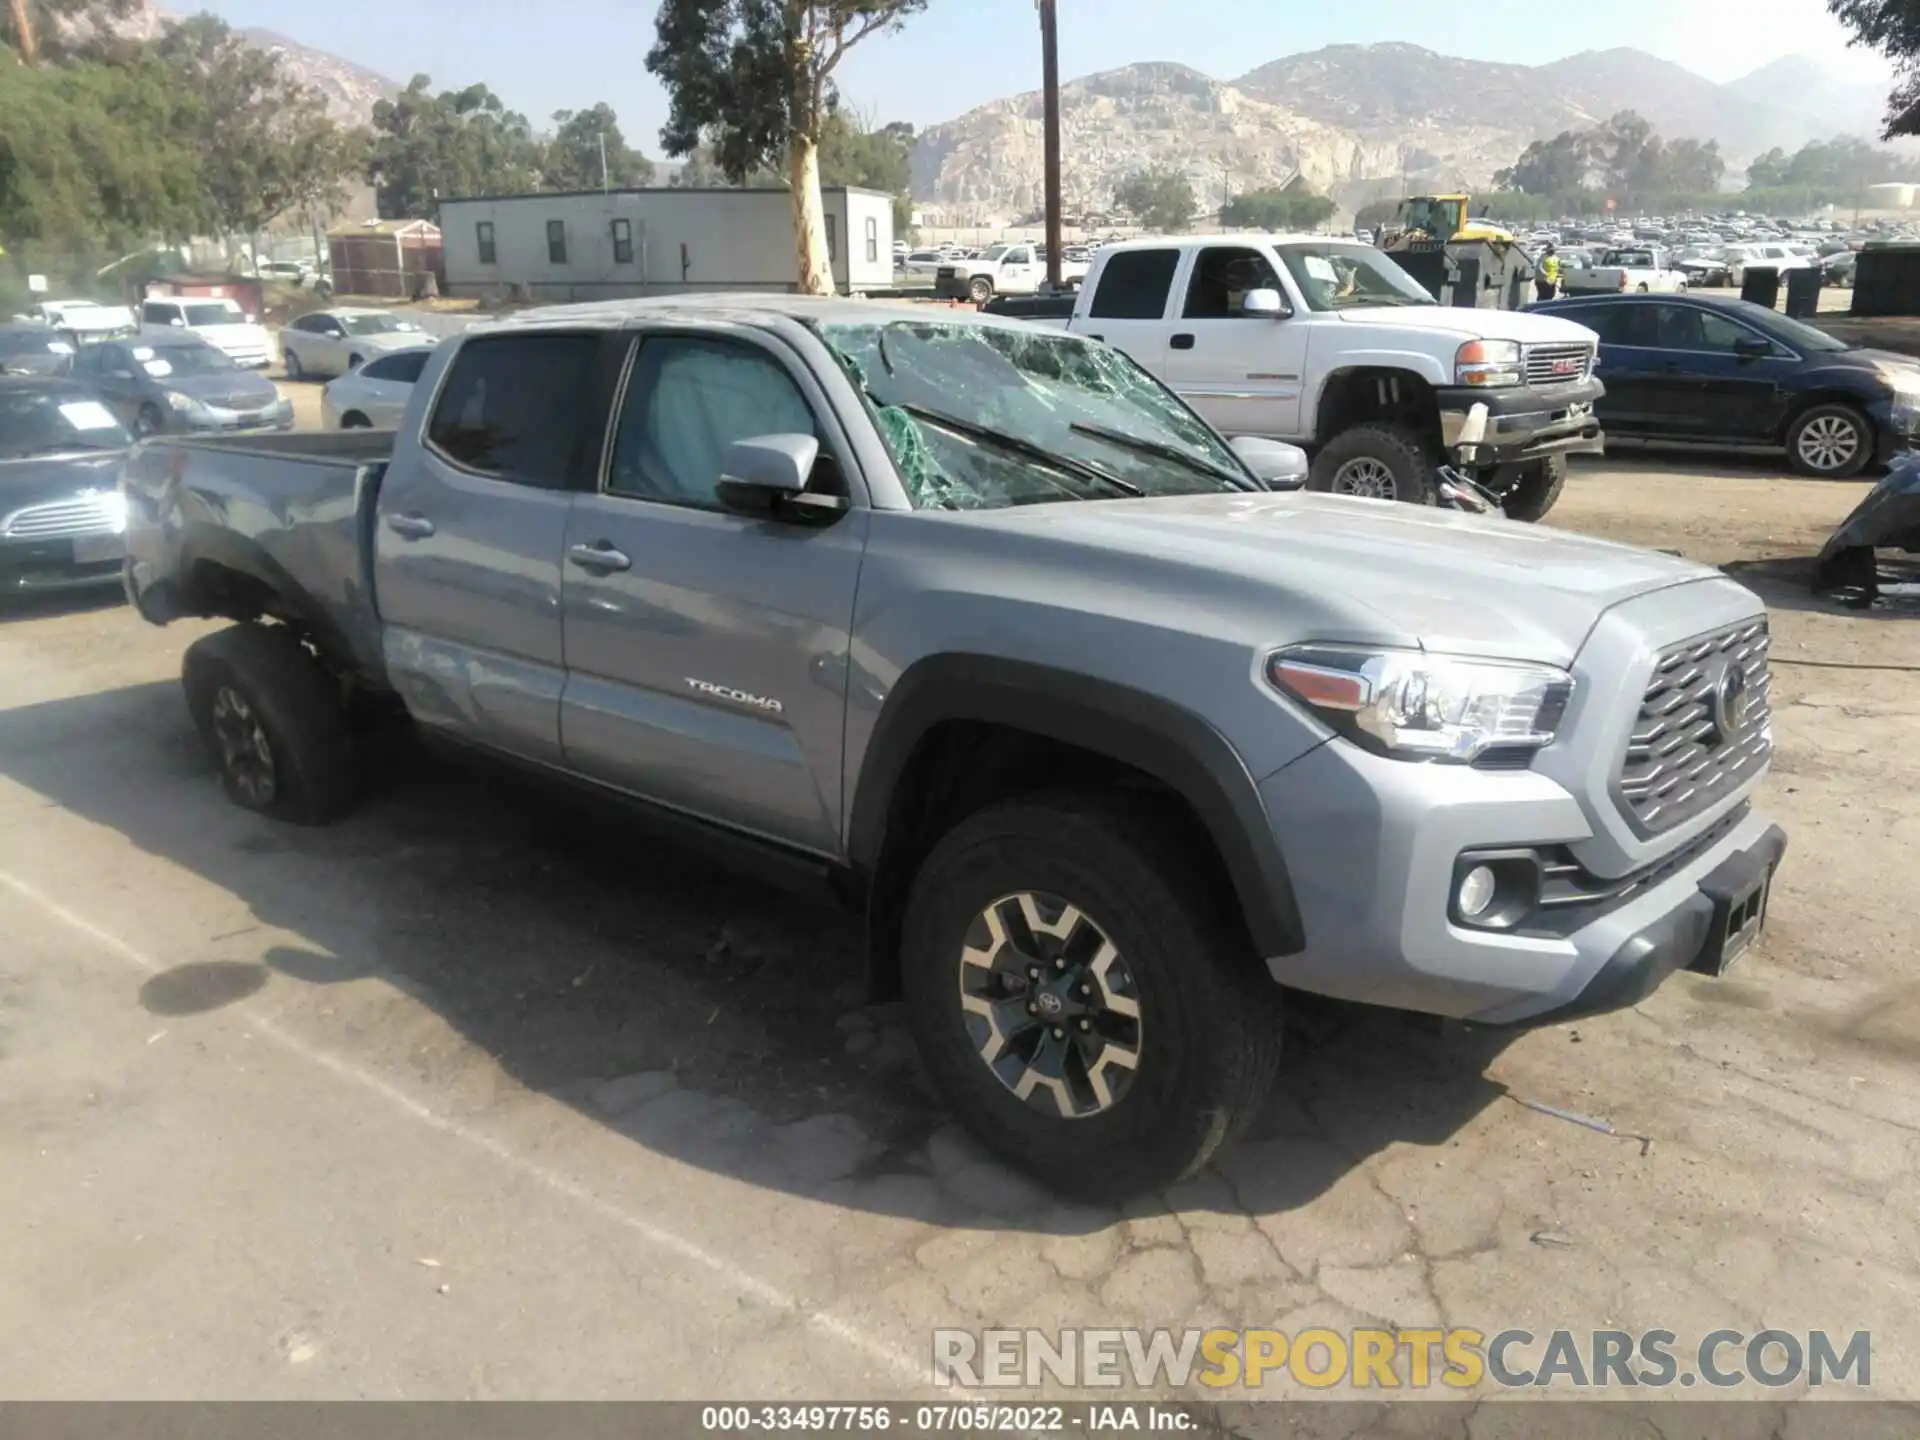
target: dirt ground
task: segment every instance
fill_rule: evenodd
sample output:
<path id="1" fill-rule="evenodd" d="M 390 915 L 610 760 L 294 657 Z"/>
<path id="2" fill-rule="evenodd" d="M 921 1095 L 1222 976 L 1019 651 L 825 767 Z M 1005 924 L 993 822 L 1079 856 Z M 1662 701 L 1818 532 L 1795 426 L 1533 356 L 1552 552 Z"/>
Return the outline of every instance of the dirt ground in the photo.
<path id="1" fill-rule="evenodd" d="M 1252 1140 L 1192 1185 L 1122 1212 L 1063 1206 L 976 1152 L 925 1094 L 896 1011 L 860 1005 L 853 925 L 545 794 L 400 755 L 359 814 L 325 831 L 279 828 L 227 806 L 185 720 L 176 675 L 194 626 L 152 630 L 115 603 L 14 606 L 0 624 L 0 1398 L 864 1398 L 925 1394 L 934 1327 L 1453 1325 L 1533 1329 L 1871 1331 L 1873 1395 L 1920 1399 L 1920 930 L 1910 890 L 1919 825 L 1920 612 L 1850 610 L 1806 595 L 1795 569 L 1866 489 L 1660 455 L 1579 468 L 1553 524 L 1688 553 L 1752 583 L 1773 609 L 1777 762 L 1761 799 L 1791 834 L 1764 942 L 1726 980 L 1680 975 L 1635 1010 L 1512 1036 L 1314 1002 L 1293 1007 L 1280 1091 Z M 1606 1122 L 1612 1134 L 1527 1107 L 1531 1102 Z"/>

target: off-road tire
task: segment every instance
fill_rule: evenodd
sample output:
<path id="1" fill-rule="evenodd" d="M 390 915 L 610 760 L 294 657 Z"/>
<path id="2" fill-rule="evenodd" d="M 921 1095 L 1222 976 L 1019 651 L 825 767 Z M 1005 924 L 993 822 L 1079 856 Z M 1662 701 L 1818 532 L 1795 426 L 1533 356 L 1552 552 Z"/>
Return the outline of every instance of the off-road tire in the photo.
<path id="1" fill-rule="evenodd" d="M 303 825 L 324 825 L 349 811 L 357 794 L 357 760 L 338 684 L 289 630 L 280 626 L 244 623 L 199 639 L 185 652 L 182 683 L 193 722 L 220 770 L 224 789 L 234 804 L 272 818 Z M 216 711 L 222 691 L 230 691 L 242 699 L 264 735 L 270 752 L 271 794 L 249 794 L 236 765 L 230 765 L 217 726 Z"/>
<path id="2" fill-rule="evenodd" d="M 1549 512 L 1560 497 L 1568 476 L 1568 461 L 1564 455 L 1551 455 L 1527 464 L 1505 467 L 1513 473 L 1500 477 L 1510 481 L 1502 493 L 1502 510 L 1509 519 L 1536 523 Z"/>
<path id="3" fill-rule="evenodd" d="M 977 276 L 968 281 L 968 297 L 975 305 L 983 305 L 993 297 L 995 290 L 993 280 L 983 276 Z"/>
<path id="4" fill-rule="evenodd" d="M 905 915 L 901 964 L 910 1022 L 927 1070 L 962 1122 L 983 1144 L 1062 1194 L 1100 1204 L 1165 1187 L 1198 1170 L 1258 1115 L 1272 1086 L 1282 1040 L 1279 992 L 1254 955 L 1225 883 L 1200 869 L 1186 825 L 1159 804 L 1121 794 L 1062 790 L 993 805 L 963 820 L 937 844 L 914 878 Z M 960 1003 L 961 952 L 975 919 L 997 900 L 1031 891 L 1048 893 L 1075 906 L 1112 941 L 1127 967 L 1140 1008 L 1138 1066 L 1110 1108 L 1070 1120 L 1019 1097 L 983 1062 Z"/>
<path id="5" fill-rule="evenodd" d="M 1357 460 L 1370 459 L 1380 462 L 1391 475 L 1393 495 L 1373 498 L 1391 498 L 1411 504 L 1432 504 L 1435 498 L 1434 457 L 1428 441 L 1412 429 L 1388 423 L 1370 422 L 1353 427 L 1335 436 L 1312 458 L 1308 489 L 1334 494 L 1336 481 L 1342 469 Z"/>
<path id="6" fill-rule="evenodd" d="M 1828 403 L 1810 407 L 1795 418 L 1787 428 L 1785 442 L 1789 466 L 1798 474 L 1827 479 L 1845 479 L 1858 474 L 1874 458 L 1875 440 L 1873 425 L 1863 413 L 1848 404 Z M 1816 447 L 1810 444 L 1808 432 L 1818 426 L 1831 426 L 1835 424 L 1851 425 L 1855 436 L 1852 452 L 1842 461 L 1829 465 L 1819 464 L 1812 454 Z"/>

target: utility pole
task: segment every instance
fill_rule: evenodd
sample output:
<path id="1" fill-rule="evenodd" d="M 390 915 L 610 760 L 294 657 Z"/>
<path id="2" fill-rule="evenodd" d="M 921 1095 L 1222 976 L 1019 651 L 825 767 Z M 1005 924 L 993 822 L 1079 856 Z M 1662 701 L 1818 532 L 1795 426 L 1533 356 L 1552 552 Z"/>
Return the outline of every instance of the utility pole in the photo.
<path id="1" fill-rule="evenodd" d="M 1062 245 L 1060 119 L 1056 0 L 1034 0 L 1039 11 L 1042 42 L 1044 113 L 1044 192 L 1048 287 L 1051 292 L 1061 288 Z"/>
<path id="2" fill-rule="evenodd" d="M 597 134 L 600 165 L 602 173 L 602 184 L 603 194 L 609 190 L 608 162 L 606 152 L 605 134 L 603 130 Z"/>

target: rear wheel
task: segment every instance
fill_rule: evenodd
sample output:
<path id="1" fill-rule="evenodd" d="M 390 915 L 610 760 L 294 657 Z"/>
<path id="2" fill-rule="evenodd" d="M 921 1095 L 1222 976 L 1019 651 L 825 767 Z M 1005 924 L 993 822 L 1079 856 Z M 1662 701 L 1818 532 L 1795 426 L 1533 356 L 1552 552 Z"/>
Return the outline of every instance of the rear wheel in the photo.
<path id="1" fill-rule="evenodd" d="M 1566 482 L 1569 463 L 1564 455 L 1552 455 L 1530 463 L 1505 467 L 1498 480 L 1507 482 L 1502 489 L 1502 509 L 1507 518 L 1534 523 L 1544 517 L 1558 500 Z"/>
<path id="2" fill-rule="evenodd" d="M 1219 890 L 1195 867 L 1180 825 L 1153 805 L 1102 793 L 1061 791 L 996 805 L 965 819 L 938 844 L 915 878 L 907 908 L 902 961 L 909 1014 L 925 1064 L 965 1126 L 989 1147 L 1066 1195 L 1102 1203 L 1164 1187 L 1194 1172 L 1257 1115 L 1271 1086 L 1280 1046 L 1279 998 Z"/>
<path id="3" fill-rule="evenodd" d="M 1429 444 L 1420 434 L 1406 427 L 1383 423 L 1366 423 L 1336 435 L 1312 460 L 1308 488 L 1327 493 L 1428 504 L 1433 502 L 1435 465 Z"/>
<path id="4" fill-rule="evenodd" d="M 355 792 L 356 757 L 337 684 L 290 631 L 280 626 L 241 624 L 202 638 L 187 650 L 183 665 L 183 686 L 194 723 L 218 766 L 228 798 L 242 808 L 280 820 L 309 825 L 327 824 L 350 808 Z"/>
<path id="5" fill-rule="evenodd" d="M 1789 466 L 1800 474 L 1828 478 L 1848 478 L 1858 473 L 1871 460 L 1873 451 L 1873 430 L 1865 415 L 1850 406 L 1836 403 L 1813 406 L 1794 420 L 1785 437 Z"/>

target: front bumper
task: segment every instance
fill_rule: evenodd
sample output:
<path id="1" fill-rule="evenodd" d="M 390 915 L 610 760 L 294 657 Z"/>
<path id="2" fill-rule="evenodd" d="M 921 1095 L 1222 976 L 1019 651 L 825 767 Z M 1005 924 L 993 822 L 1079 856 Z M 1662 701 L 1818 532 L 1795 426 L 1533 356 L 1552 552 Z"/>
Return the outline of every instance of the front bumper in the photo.
<path id="1" fill-rule="evenodd" d="M 295 422 L 291 402 L 283 400 L 262 411 L 234 411 L 207 406 L 195 411 L 171 413 L 174 428 L 184 432 L 208 434 L 290 430 Z"/>
<path id="2" fill-rule="evenodd" d="M 1878 402 L 1867 406 L 1867 413 L 1875 426 L 1875 461 L 1885 466 L 1898 456 L 1920 447 L 1920 409 L 1898 400 Z"/>
<path id="3" fill-rule="evenodd" d="M 0 594 L 89 588 L 119 583 L 122 573 L 124 542 L 119 534 L 71 538 L 53 538 L 26 540 L 0 538 Z"/>
<path id="4" fill-rule="evenodd" d="M 1475 465 L 1523 463 L 1558 454 L 1600 454 L 1604 447 L 1604 436 L 1594 407 L 1605 391 L 1600 379 L 1592 378 L 1546 390 L 1529 387 L 1451 387 L 1437 390 L 1443 443 L 1450 453 L 1454 450 L 1470 410 L 1477 404 L 1487 406 L 1490 421 Z"/>
<path id="5" fill-rule="evenodd" d="M 1341 998 L 1492 1024 L 1536 1024 L 1636 1003 L 1674 971 L 1692 964 L 1709 942 L 1717 871 L 1772 871 L 1786 845 L 1779 829 L 1735 795 L 1714 822 L 1677 840 L 1675 848 L 1610 881 L 1622 893 L 1562 910 L 1541 910 L 1509 931 L 1472 928 L 1449 916 L 1457 863 L 1467 851 L 1531 848 L 1550 855 L 1593 834 L 1578 799 L 1557 781 L 1534 770 L 1491 770 L 1392 761 L 1335 739 L 1269 777 L 1260 787 L 1267 814 L 1285 819 L 1278 835 L 1307 941 L 1300 953 L 1267 958 L 1273 979 L 1290 987 Z"/>

